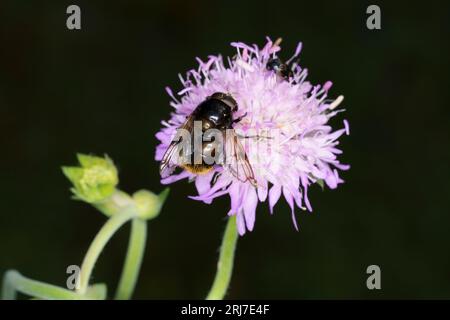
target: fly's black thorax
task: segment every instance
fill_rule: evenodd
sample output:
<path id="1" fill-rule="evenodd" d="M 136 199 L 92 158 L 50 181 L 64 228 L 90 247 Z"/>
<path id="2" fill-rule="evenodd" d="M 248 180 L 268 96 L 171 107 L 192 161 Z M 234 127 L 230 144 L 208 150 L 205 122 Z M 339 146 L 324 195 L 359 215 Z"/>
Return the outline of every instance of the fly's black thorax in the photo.
<path id="1" fill-rule="evenodd" d="M 222 101 L 218 99 L 211 98 L 205 101 L 198 105 L 193 114 L 194 118 L 194 121 L 202 121 L 202 130 L 205 131 L 209 129 L 213 129 L 224 130 L 231 127 L 232 121 L 232 112 L 231 107 Z"/>
<path id="2" fill-rule="evenodd" d="M 209 162 L 205 162 L 205 155 L 215 157 L 217 152 L 222 152 L 221 149 L 216 150 L 217 146 L 213 143 L 216 139 L 212 132 L 206 133 L 209 129 L 215 129 L 220 131 L 223 133 L 226 129 L 231 128 L 232 122 L 232 110 L 230 106 L 221 100 L 214 98 L 209 98 L 198 105 L 192 114 L 193 121 L 201 121 L 203 134 L 200 136 L 193 136 L 191 149 L 191 153 L 189 156 L 190 164 L 185 165 L 184 168 L 189 171 L 195 173 L 205 173 L 212 169 L 212 164 Z M 195 144 L 202 146 L 199 154 L 195 154 Z M 197 160 L 196 157 L 200 157 Z"/>

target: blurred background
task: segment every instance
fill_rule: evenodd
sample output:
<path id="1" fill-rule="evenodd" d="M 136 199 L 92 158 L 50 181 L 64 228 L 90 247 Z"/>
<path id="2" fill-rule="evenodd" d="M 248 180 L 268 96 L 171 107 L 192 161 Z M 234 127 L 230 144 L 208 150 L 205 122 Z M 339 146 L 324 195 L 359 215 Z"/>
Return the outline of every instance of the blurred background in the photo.
<path id="1" fill-rule="evenodd" d="M 299 40 L 304 45 L 300 63 L 310 70 L 309 79 L 314 83 L 335 82 L 329 96 L 345 95 L 345 116 L 351 124 L 351 136 L 342 138 L 343 162 L 352 164 L 352 169 L 342 175 L 347 182 L 334 191 L 314 187 L 309 191 L 314 213 L 298 212 L 299 232 L 294 231 L 288 206 L 281 200 L 271 217 L 265 204 L 258 207 L 255 230 L 239 240 L 234 273 L 228 297 L 237 299 L 250 298 L 361 298 L 380 299 L 403 298 L 450 298 L 449 111 L 448 69 L 450 17 L 450 2 L 377 1 L 382 13 L 382 30 L 371 31 L 366 28 L 366 1 L 222 1 L 9 1 L 1 0 L 0 9 L 0 274 L 13 267 L 29 277 L 60 285 L 66 284 L 66 266 L 80 263 L 93 237 L 105 221 L 105 217 L 84 203 L 70 200 L 69 183 L 61 173 L 60 166 L 76 164 L 75 152 L 108 154 L 120 168 L 120 187 L 129 192 L 145 187 L 159 193 L 163 188 L 159 183 L 158 163 L 154 162 L 155 134 L 171 110 L 164 86 L 181 89 L 177 74 L 196 66 L 195 58 L 214 54 L 233 55 L 232 41 L 265 44 L 265 36 L 283 37 L 283 56 L 289 57 Z M 195 193 L 194 186 L 184 181 L 171 185 L 171 194 L 160 216 L 149 223 L 148 245 L 142 270 L 134 297 L 164 299 L 204 298 L 213 280 L 229 199 L 224 197 L 209 206 L 186 198 Z M 104 251 L 94 272 L 94 282 L 107 282 L 111 294 L 117 284 L 128 240 L 128 227 L 120 231 Z M 66 28 L 66 7 L 71 4 L 80 5 L 82 14 L 82 30 L 72 32 Z M 373 264 L 381 266 L 381 290 L 368 291 L 366 267 Z M 337 127 L 342 127 L 342 115 L 332 122 Z"/>

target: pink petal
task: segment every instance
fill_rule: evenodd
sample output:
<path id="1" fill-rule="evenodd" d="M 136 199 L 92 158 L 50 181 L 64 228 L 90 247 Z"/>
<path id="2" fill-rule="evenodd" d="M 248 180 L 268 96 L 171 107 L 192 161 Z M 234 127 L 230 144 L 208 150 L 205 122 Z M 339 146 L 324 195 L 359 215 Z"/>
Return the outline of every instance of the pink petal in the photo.
<path id="1" fill-rule="evenodd" d="M 259 201 L 262 202 L 266 201 L 268 194 L 268 184 L 267 180 L 263 179 L 260 179 L 264 181 L 262 181 L 262 186 L 258 186 L 258 189 L 257 189 Z"/>
<path id="2" fill-rule="evenodd" d="M 323 88 L 323 90 L 327 91 L 332 87 L 333 83 L 331 81 L 327 81 L 324 85 Z"/>
<path id="3" fill-rule="evenodd" d="M 245 225 L 244 216 L 242 212 L 243 211 L 241 211 L 236 214 L 236 219 L 237 227 L 238 231 L 241 236 L 245 234 L 246 230 Z"/>
<path id="4" fill-rule="evenodd" d="M 201 201 L 207 204 L 211 204 L 215 198 L 219 197 L 223 195 L 228 194 L 228 190 L 221 190 L 223 191 L 216 192 L 212 194 L 204 195 L 192 196 L 188 196 L 189 198 L 194 200 Z"/>
<path id="5" fill-rule="evenodd" d="M 231 201 L 231 210 L 235 213 L 240 212 L 241 210 L 242 204 L 241 200 L 240 183 L 233 183 L 228 189 L 229 194 Z"/>
<path id="6" fill-rule="evenodd" d="M 156 149 L 155 158 L 156 162 L 157 161 L 163 160 L 162 159 L 167 149 L 167 146 L 163 145 L 159 145 Z"/>
<path id="7" fill-rule="evenodd" d="M 346 171 L 350 169 L 350 165 L 346 164 L 334 163 L 334 166 L 343 171 Z"/>
<path id="8" fill-rule="evenodd" d="M 249 187 L 247 191 L 246 197 L 243 206 L 243 212 L 244 212 L 247 229 L 252 232 L 254 226 L 255 220 L 255 216 L 258 199 L 257 194 L 254 187 Z"/>
<path id="9" fill-rule="evenodd" d="M 326 178 L 325 176 L 325 181 L 330 188 L 333 189 L 337 188 L 337 180 L 334 174 L 330 171 L 327 174 Z"/>
<path id="10" fill-rule="evenodd" d="M 161 183 L 164 184 L 170 184 L 177 181 L 181 180 L 190 176 L 192 176 L 192 174 L 186 171 L 183 171 L 183 172 L 177 175 L 172 175 L 168 177 L 161 180 Z"/>
<path id="11" fill-rule="evenodd" d="M 289 205 L 291 209 L 291 214 L 294 226 L 297 232 L 299 230 L 297 225 L 296 216 L 295 218 L 294 202 L 293 197 L 290 193 L 286 188 L 283 188 L 283 193 L 285 198 Z"/>
<path id="12" fill-rule="evenodd" d="M 215 171 L 212 171 L 208 173 L 203 175 L 198 175 L 195 180 L 195 185 L 199 194 L 200 195 L 205 194 L 210 188 L 211 190 L 211 180 L 213 176 L 214 172 Z"/>
<path id="13" fill-rule="evenodd" d="M 345 119 L 343 121 L 345 129 L 346 135 L 350 135 L 350 129 L 348 121 Z"/>
<path id="14" fill-rule="evenodd" d="M 269 192 L 269 202 L 270 212 L 272 215 L 273 211 L 273 208 L 278 201 L 281 195 L 281 187 L 277 185 L 273 185 Z"/>
<path id="15" fill-rule="evenodd" d="M 308 186 L 304 186 L 304 201 L 308 210 L 311 212 L 313 211 L 312 207 L 309 200 L 307 192 L 308 192 Z"/>
<path id="16" fill-rule="evenodd" d="M 294 56 L 295 57 L 299 55 L 302 49 L 302 42 L 299 42 L 296 48 Z"/>
<path id="17" fill-rule="evenodd" d="M 175 101 L 179 103 L 179 100 L 174 96 L 173 92 L 169 86 L 166 86 L 165 89 L 169 96 Z"/>

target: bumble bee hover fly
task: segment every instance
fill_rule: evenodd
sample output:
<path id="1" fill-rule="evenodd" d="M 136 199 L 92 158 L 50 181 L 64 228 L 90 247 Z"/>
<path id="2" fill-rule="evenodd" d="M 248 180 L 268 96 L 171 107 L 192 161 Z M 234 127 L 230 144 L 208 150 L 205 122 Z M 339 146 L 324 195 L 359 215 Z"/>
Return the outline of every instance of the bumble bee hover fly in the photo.
<path id="1" fill-rule="evenodd" d="M 160 163 L 160 173 L 163 178 L 169 176 L 174 171 L 176 167 L 180 167 L 194 174 L 205 174 L 211 171 L 215 165 L 221 165 L 224 169 L 229 171 L 234 177 L 243 182 L 249 182 L 256 186 L 254 173 L 244 149 L 237 135 L 233 129 L 233 125 L 241 120 L 245 115 L 239 118 L 233 119 L 233 115 L 238 109 L 237 103 L 231 95 L 219 92 L 216 92 L 201 102 L 178 129 L 189 133 L 190 142 L 187 151 L 183 149 L 182 138 L 175 139 L 171 142 Z M 215 129 L 220 132 L 223 143 L 218 145 L 221 147 L 217 149 L 217 144 L 208 139 L 209 141 L 202 140 L 200 154 L 195 154 L 195 149 L 194 145 L 195 141 L 199 137 L 194 137 L 194 123 L 198 121 L 201 125 L 201 132 L 202 136 L 211 129 Z M 207 156 L 219 156 L 220 161 L 213 163 L 207 160 Z M 220 154 L 214 154 L 219 150 Z"/>

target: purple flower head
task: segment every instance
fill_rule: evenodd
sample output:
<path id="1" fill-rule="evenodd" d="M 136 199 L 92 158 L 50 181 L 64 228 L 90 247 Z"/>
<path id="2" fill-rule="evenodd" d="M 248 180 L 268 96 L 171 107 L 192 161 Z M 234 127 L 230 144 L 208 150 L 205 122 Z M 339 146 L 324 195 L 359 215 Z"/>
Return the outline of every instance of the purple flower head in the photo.
<path id="1" fill-rule="evenodd" d="M 175 110 L 168 121 L 162 121 L 164 127 L 155 136 L 161 141 L 156 150 L 156 160 L 161 161 L 178 129 L 201 102 L 216 92 L 223 92 L 233 96 L 239 107 L 235 117 L 243 119 L 233 125 L 243 146 L 253 170 L 256 181 L 256 186 L 249 181 L 244 182 L 236 177 L 224 166 L 216 165 L 214 169 L 205 174 L 195 174 L 186 170 L 162 179 L 164 185 L 186 178 L 194 182 L 199 195 L 189 197 L 210 204 L 217 196 L 230 195 L 231 207 L 227 215 L 236 215 L 238 231 L 242 235 L 248 230 L 253 230 L 258 202 L 268 201 L 271 214 L 276 203 L 283 196 L 291 209 L 294 226 L 298 230 L 294 210 L 295 206 L 312 212 L 312 207 L 308 199 L 308 187 L 316 183 L 335 189 L 343 181 L 339 176 L 339 170 L 348 170 L 349 166 L 340 163 L 336 156 L 343 152 L 337 147 L 339 143 L 338 138 L 345 133 L 349 135 L 349 125 L 345 119 L 343 129 L 334 131 L 328 123 L 329 119 L 342 111 L 335 108 L 342 102 L 342 95 L 334 100 L 325 99 L 332 82 L 314 86 L 306 80 L 307 71 L 295 63 L 301 50 L 300 43 L 293 57 L 286 62 L 289 76 L 283 76 L 274 68 L 268 68 L 268 61 L 273 61 L 280 50 L 279 42 L 272 42 L 269 38 L 263 49 L 238 42 L 230 44 L 236 48 L 236 55 L 225 59 L 221 56 L 209 56 L 206 62 L 198 58 L 199 69 L 188 71 L 185 77 L 179 75 L 183 88 L 178 94 L 178 99 L 168 87 L 167 93 L 172 97 L 171 105 Z"/>

